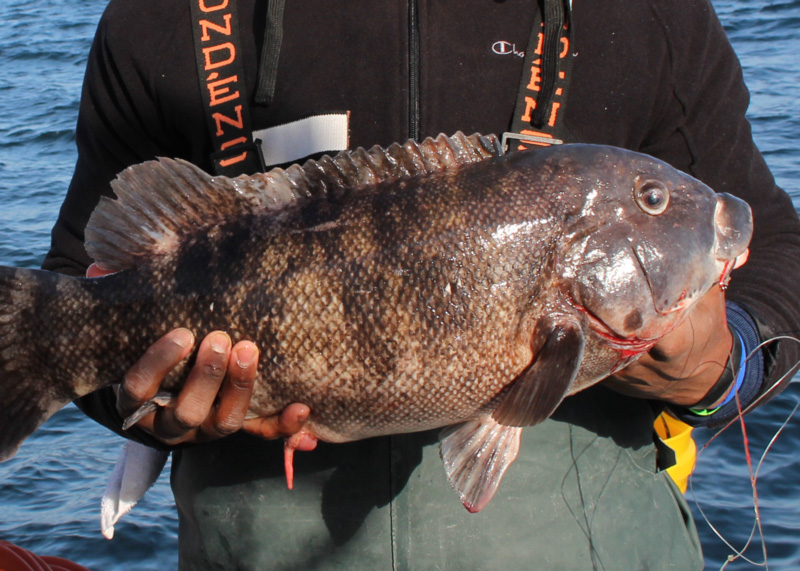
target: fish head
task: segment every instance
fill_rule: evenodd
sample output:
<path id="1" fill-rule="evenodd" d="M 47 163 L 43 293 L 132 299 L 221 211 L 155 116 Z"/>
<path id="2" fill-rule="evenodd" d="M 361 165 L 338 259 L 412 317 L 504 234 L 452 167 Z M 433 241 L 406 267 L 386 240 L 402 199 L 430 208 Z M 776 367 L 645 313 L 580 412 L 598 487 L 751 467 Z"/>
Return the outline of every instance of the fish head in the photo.
<path id="1" fill-rule="evenodd" d="M 633 354 L 646 351 L 679 322 L 690 307 L 714 285 L 725 283 L 739 256 L 745 256 L 752 233 L 752 215 L 749 207 L 744 201 L 727 194 L 718 194 L 703 183 L 663 162 L 642 154 L 615 148 L 581 145 L 575 151 L 573 183 L 565 195 L 565 248 L 559 260 L 563 286 L 571 303 L 588 316 L 592 328 L 602 336 L 628 346 Z"/>

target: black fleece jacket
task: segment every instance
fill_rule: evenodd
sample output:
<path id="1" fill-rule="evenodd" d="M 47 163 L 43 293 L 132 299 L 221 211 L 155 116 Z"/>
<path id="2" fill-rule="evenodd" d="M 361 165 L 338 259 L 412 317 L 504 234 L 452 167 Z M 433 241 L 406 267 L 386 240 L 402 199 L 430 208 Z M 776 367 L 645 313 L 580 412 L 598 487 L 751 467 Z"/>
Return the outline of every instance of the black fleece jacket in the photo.
<path id="1" fill-rule="evenodd" d="M 753 140 L 745 114 L 749 98 L 736 57 L 708 0 L 637 1 L 607 0 L 576 4 L 572 21 L 572 49 L 576 54 L 565 114 L 568 141 L 615 145 L 651 154 L 702 180 L 716 190 L 740 196 L 753 207 L 755 227 L 749 262 L 734 274 L 728 296 L 758 321 L 762 339 L 781 334 L 797 335 L 800 318 L 800 266 L 800 222 L 788 196 L 778 188 Z M 419 38 L 418 59 L 411 48 L 408 2 L 306 0 L 286 4 L 275 96 L 270 106 L 251 106 L 254 129 L 279 125 L 317 113 L 350 111 L 350 143 L 352 147 L 400 142 L 416 131 L 421 137 L 454 131 L 501 133 L 509 128 L 524 61 L 516 52 L 525 50 L 533 21 L 534 1 L 451 0 L 416 3 Z M 88 63 L 77 130 L 79 156 L 74 176 L 52 235 L 52 247 L 43 265 L 46 269 L 81 275 L 90 262 L 83 247 L 83 229 L 100 196 L 110 194 L 109 181 L 125 167 L 158 156 L 181 157 L 208 169 L 211 144 L 204 118 L 192 41 L 188 0 L 111 0 L 99 27 Z M 248 101 L 253 100 L 265 25 L 266 1 L 238 0 Z M 762 393 L 800 358 L 797 344 L 774 344 L 766 350 L 768 369 Z M 111 402 L 98 397 L 83 404 L 97 418 L 113 415 Z M 501 40 L 517 50 L 492 50 Z"/>

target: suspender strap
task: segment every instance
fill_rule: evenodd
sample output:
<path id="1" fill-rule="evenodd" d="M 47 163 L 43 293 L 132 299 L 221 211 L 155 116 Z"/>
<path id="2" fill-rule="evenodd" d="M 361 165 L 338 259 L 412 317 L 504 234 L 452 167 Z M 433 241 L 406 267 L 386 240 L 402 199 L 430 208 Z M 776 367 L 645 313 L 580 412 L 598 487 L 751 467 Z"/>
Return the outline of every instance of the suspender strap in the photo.
<path id="1" fill-rule="evenodd" d="M 537 12 L 525 55 L 525 62 L 510 132 L 503 135 L 504 142 L 513 139 L 508 145 L 508 150 L 521 150 L 534 145 L 545 146 L 561 143 L 567 138 L 563 120 L 568 85 L 571 78 L 573 57 L 571 47 L 571 21 L 568 6 L 564 5 L 563 0 L 542 0 Z"/>
<path id="2" fill-rule="evenodd" d="M 285 0 L 269 0 L 268 3 L 264 42 L 261 57 L 261 63 L 259 71 L 257 88 L 255 98 L 256 104 L 267 105 L 272 102 L 275 90 L 279 57 L 283 34 L 283 16 Z"/>
<path id="3" fill-rule="evenodd" d="M 206 120 L 214 150 L 210 156 L 214 175 L 235 176 L 263 171 L 259 145 L 252 141 L 252 133 L 244 77 L 236 0 L 189 0 L 191 5 L 193 33 L 200 91 L 204 106 Z"/>

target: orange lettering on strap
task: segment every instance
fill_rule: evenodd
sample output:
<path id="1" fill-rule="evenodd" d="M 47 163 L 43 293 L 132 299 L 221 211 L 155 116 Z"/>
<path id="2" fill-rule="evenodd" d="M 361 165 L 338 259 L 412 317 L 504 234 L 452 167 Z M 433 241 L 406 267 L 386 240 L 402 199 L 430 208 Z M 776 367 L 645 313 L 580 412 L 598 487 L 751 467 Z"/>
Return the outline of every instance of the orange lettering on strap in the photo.
<path id="1" fill-rule="evenodd" d="M 205 0 L 199 0 L 199 6 L 200 10 L 206 13 L 221 10 L 227 7 L 229 0 L 224 0 L 219 4 L 208 7 Z"/>
<path id="2" fill-rule="evenodd" d="M 552 102 L 550 118 L 547 124 L 552 128 L 556 122 L 558 109 L 561 107 L 561 103 L 557 101 Z"/>
<path id="3" fill-rule="evenodd" d="M 223 159 L 218 162 L 223 167 L 227 167 L 233 164 L 243 161 L 247 156 L 247 150 L 242 153 L 234 157 L 227 159 Z"/>
<path id="4" fill-rule="evenodd" d="M 237 156 L 226 159 L 220 160 L 219 163 L 222 167 L 227 167 L 233 164 L 243 161 L 247 155 L 247 151 L 243 151 L 242 153 Z M 220 147 L 221 150 L 224 150 L 238 144 L 244 144 L 248 142 L 247 137 L 239 137 L 239 138 L 223 143 Z"/>
<path id="5" fill-rule="evenodd" d="M 569 38 L 565 36 L 561 36 L 561 41 L 563 44 L 563 48 L 560 54 L 559 53 L 559 58 L 562 59 L 566 57 L 569 51 Z"/>
<path id="6" fill-rule="evenodd" d="M 541 59 L 532 62 L 531 71 L 531 77 L 529 82 L 527 86 L 527 89 L 538 92 L 540 91 L 541 75 Z"/>
<path id="7" fill-rule="evenodd" d="M 232 93 L 228 87 L 221 87 L 221 86 L 238 81 L 238 76 L 235 75 L 215 81 L 211 81 L 220 76 L 217 72 L 210 74 L 207 85 L 210 96 L 210 106 L 218 105 L 237 98 L 241 95 L 238 90 Z"/>
<path id="8" fill-rule="evenodd" d="M 239 138 L 223 143 L 220 148 L 221 150 L 225 150 L 229 148 L 238 144 L 243 144 L 247 143 L 247 138 L 245 137 L 239 137 Z"/>
<path id="9" fill-rule="evenodd" d="M 531 119 L 531 113 L 536 107 L 536 102 L 533 97 L 525 96 L 525 100 L 526 106 L 524 114 L 521 119 L 526 123 L 530 123 Z"/>
<path id="10" fill-rule="evenodd" d="M 231 42 L 227 42 L 216 46 L 207 47 L 202 49 L 205 59 L 205 70 L 215 69 L 230 64 L 235 60 L 236 56 L 235 46 Z M 211 54 L 222 50 L 227 50 L 228 54 L 226 59 L 213 62 L 211 60 Z"/>
<path id="11" fill-rule="evenodd" d="M 220 113 L 213 113 L 212 116 L 215 121 L 217 127 L 216 136 L 222 136 L 223 132 L 222 123 L 226 123 L 239 129 L 243 129 L 244 128 L 242 116 L 242 105 L 238 105 L 234 108 L 238 118 L 234 119 Z"/>
<path id="12" fill-rule="evenodd" d="M 223 15 L 225 26 L 218 25 L 208 20 L 200 20 L 199 24 L 202 30 L 201 40 L 205 42 L 211 40 L 208 31 L 210 29 L 225 35 L 230 36 L 232 31 L 231 28 L 231 14 L 228 13 Z"/>

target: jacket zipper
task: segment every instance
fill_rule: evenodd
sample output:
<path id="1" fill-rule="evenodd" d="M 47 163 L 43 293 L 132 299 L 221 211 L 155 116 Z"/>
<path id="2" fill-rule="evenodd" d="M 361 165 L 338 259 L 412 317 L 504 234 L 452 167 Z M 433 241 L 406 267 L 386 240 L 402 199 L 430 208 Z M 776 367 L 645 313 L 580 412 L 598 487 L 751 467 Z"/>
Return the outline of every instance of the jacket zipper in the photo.
<path id="1" fill-rule="evenodd" d="M 418 141 L 420 132 L 420 100 L 420 36 L 417 0 L 409 0 L 409 7 L 408 11 L 409 19 L 409 128 L 409 137 Z"/>

